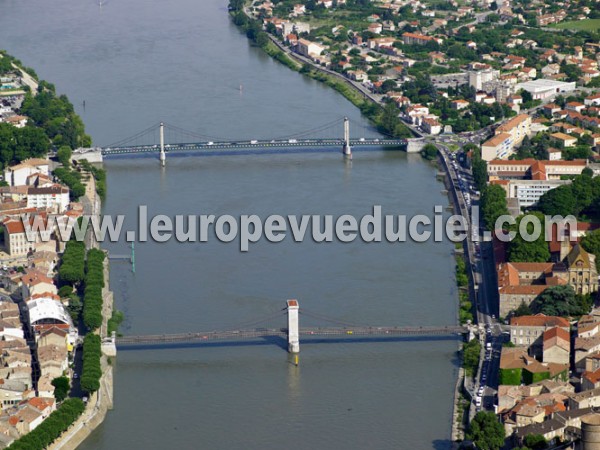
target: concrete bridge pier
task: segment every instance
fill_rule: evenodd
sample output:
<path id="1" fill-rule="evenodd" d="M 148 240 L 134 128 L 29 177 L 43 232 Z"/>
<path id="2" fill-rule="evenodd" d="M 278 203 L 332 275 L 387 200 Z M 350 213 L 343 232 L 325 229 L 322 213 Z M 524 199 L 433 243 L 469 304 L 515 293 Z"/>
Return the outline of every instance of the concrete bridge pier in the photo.
<path id="1" fill-rule="evenodd" d="M 294 299 L 287 300 L 288 326 L 288 352 L 293 354 L 297 354 L 300 350 L 299 333 L 299 306 L 298 301 Z"/>
<path id="2" fill-rule="evenodd" d="M 166 164 L 166 156 L 164 142 L 164 125 L 161 121 L 160 126 L 160 156 L 159 156 L 161 167 L 164 167 Z"/>
<path id="3" fill-rule="evenodd" d="M 350 139 L 349 120 L 346 116 L 344 119 L 344 136 L 343 153 L 344 157 L 351 160 L 352 158 L 352 152 L 350 143 Z"/>

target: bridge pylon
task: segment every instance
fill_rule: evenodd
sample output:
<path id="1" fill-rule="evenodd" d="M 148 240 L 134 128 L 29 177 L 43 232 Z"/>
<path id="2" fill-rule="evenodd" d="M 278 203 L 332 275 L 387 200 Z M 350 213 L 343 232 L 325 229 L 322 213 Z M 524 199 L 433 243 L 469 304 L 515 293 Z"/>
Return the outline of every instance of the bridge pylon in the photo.
<path id="1" fill-rule="evenodd" d="M 164 141 L 164 124 L 162 121 L 160 124 L 160 155 L 159 157 L 161 166 L 164 167 L 166 163 L 166 157 Z"/>
<path id="2" fill-rule="evenodd" d="M 344 117 L 344 135 L 343 154 L 345 158 L 352 159 L 352 152 L 350 142 L 350 132 L 349 121 L 348 117 Z"/>
<path id="3" fill-rule="evenodd" d="M 299 353 L 300 349 L 299 334 L 299 305 L 298 301 L 294 299 L 287 300 L 288 329 L 288 352 L 294 354 Z"/>

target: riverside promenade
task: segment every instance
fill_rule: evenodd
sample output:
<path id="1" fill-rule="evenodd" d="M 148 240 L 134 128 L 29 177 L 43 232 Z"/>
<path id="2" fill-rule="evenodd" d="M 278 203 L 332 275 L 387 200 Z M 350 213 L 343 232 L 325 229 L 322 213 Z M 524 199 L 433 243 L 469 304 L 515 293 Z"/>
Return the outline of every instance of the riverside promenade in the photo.
<path id="1" fill-rule="evenodd" d="M 102 373 L 100 380 L 100 389 L 89 396 L 84 412 L 47 450 L 74 450 L 103 422 L 108 411 L 113 408 L 113 366 L 115 362 L 116 350 L 113 343 L 103 342 L 101 363 Z M 105 285 L 102 292 L 103 302 L 102 314 L 103 318 L 102 324 L 98 332 L 103 340 L 107 339 L 108 327 L 108 321 L 112 315 L 113 309 L 114 296 L 110 288 L 109 258 L 104 258 L 104 273 Z M 90 174 L 86 184 L 86 191 L 82 199 L 85 214 L 93 215 L 99 218 L 101 209 L 101 201 L 96 191 L 96 185 L 94 177 Z M 91 230 L 89 230 L 85 240 L 86 249 L 99 248 L 99 244 Z"/>

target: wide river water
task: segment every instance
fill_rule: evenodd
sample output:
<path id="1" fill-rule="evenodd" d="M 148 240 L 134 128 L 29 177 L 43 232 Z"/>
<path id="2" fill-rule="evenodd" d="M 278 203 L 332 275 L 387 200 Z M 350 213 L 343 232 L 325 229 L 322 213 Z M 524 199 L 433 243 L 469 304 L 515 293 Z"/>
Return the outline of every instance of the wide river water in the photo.
<path id="1" fill-rule="evenodd" d="M 290 365 L 286 351 L 272 341 L 256 345 L 232 345 L 119 352 L 115 372 L 115 407 L 81 449 L 444 449 L 449 447 L 453 388 L 456 372 L 456 340 L 373 342 L 355 341 L 301 343 L 300 367 Z M 100 5 L 95 1 L 0 0 L 0 45 L 70 97 L 96 144 L 107 145 L 134 134 L 161 120 L 198 133 L 231 138 L 271 138 L 310 129 L 346 116 L 367 126 L 357 110 L 339 94 L 276 63 L 251 45 L 229 20 L 225 0 L 109 0 Z M 368 244 L 259 242 L 242 255 L 237 243 L 222 244 L 212 240 L 204 244 L 148 243 L 136 245 L 136 274 L 124 262 L 112 262 L 111 279 L 117 307 L 126 313 L 123 334 L 182 332 L 218 329 L 278 312 L 288 298 L 297 298 L 302 308 L 346 322 L 374 325 L 454 325 L 457 305 L 451 243 Z M 433 213 L 434 204 L 448 205 L 432 167 L 416 156 L 398 152 L 356 152 L 352 167 L 343 163 L 340 153 L 201 157 L 168 157 L 167 168 L 161 171 L 155 158 L 107 159 L 108 193 L 104 213 L 127 215 L 126 224 L 133 228 L 138 205 L 147 205 L 151 213 L 174 214 L 352 214 L 360 217 L 378 203 L 389 214 Z M 104 245 L 114 253 L 128 253 L 125 242 Z M 285 326 L 283 318 L 264 326 Z M 304 325 L 318 323 L 301 316 Z"/>

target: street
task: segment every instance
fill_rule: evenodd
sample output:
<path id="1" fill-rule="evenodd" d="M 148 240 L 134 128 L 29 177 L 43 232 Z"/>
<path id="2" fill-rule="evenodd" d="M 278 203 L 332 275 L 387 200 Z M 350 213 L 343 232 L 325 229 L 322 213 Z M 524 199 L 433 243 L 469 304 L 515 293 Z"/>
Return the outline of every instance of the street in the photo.
<path id="1" fill-rule="evenodd" d="M 475 320 L 479 327 L 479 337 L 482 347 L 479 366 L 474 384 L 470 390 L 473 401 L 471 405 L 470 415 L 471 419 L 478 410 L 484 409 L 493 411 L 497 391 L 500 356 L 504 336 L 500 325 L 496 320 L 498 312 L 498 296 L 492 242 L 480 242 L 481 231 L 479 223 L 472 223 L 471 212 L 472 206 L 479 205 L 479 197 L 474 188 L 472 174 L 464 165 L 457 162 L 456 156 L 449 149 L 443 140 L 436 143 L 444 160 L 449 176 L 454 197 L 457 201 L 460 212 L 467 220 L 469 228 L 465 254 L 467 267 L 471 272 L 471 278 L 473 282 L 471 293 L 476 313 Z"/>

